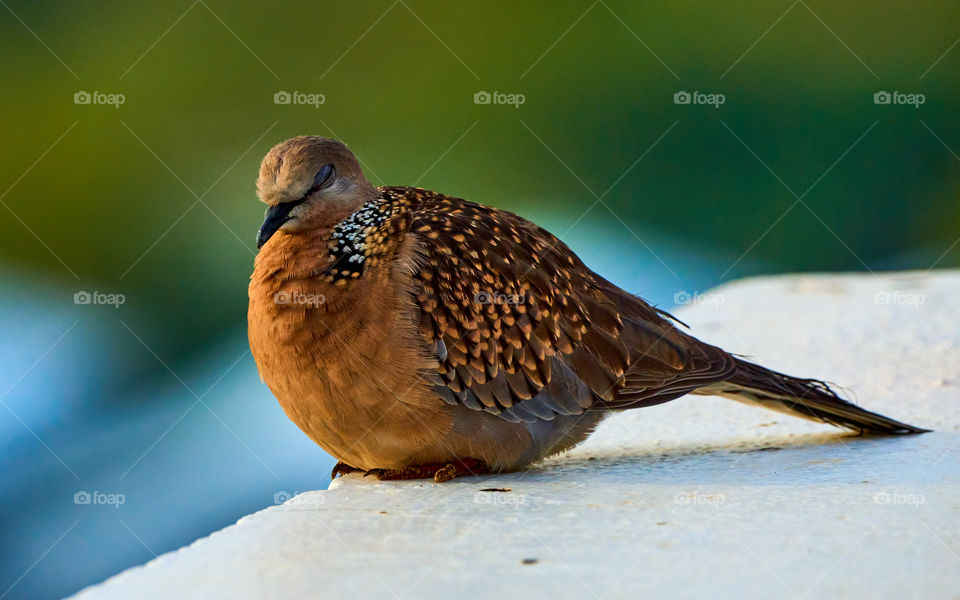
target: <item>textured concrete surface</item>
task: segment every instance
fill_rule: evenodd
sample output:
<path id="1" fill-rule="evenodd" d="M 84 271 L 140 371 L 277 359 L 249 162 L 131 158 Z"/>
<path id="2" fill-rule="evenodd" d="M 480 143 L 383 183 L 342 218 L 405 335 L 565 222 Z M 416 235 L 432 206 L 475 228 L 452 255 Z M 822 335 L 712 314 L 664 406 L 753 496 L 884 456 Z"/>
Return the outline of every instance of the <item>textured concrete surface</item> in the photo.
<path id="1" fill-rule="evenodd" d="M 822 378 L 842 384 L 864 406 L 937 431 L 931 434 L 898 438 L 856 438 L 823 426 L 718 398 L 687 397 L 665 405 L 619 414 L 607 420 L 589 441 L 574 451 L 521 473 L 456 480 L 440 485 L 424 482 L 379 482 L 352 476 L 334 482 L 327 491 L 312 491 L 247 517 L 231 527 L 78 594 L 85 600 L 132 598 L 489 597 L 636 598 L 640 597 L 853 598 L 959 598 L 960 592 L 960 272 L 766 277 L 734 283 L 700 295 L 676 313 L 702 338 L 786 372 Z"/>

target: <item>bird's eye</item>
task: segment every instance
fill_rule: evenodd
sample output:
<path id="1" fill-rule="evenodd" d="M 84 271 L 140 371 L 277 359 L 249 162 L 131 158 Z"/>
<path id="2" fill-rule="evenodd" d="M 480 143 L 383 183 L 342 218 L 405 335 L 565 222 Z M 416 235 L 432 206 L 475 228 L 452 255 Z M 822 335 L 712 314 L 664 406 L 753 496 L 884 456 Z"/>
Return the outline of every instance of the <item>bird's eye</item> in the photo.
<path id="1" fill-rule="evenodd" d="M 333 164 L 327 164 L 320 168 L 316 174 L 310 192 L 320 189 L 330 182 L 331 179 L 334 172 Z"/>

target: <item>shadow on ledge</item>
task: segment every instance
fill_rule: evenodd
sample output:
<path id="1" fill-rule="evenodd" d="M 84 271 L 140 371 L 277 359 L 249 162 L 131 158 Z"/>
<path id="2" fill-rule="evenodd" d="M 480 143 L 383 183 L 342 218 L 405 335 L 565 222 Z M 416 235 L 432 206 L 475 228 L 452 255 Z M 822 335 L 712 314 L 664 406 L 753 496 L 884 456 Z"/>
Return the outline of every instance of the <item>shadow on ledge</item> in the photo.
<path id="1" fill-rule="evenodd" d="M 580 449 L 552 458 L 521 471 L 461 478 L 441 484 L 434 484 L 428 479 L 403 482 L 382 482 L 359 475 L 346 476 L 344 483 L 359 481 L 389 485 L 451 486 L 468 485 L 495 486 L 499 485 L 581 483 L 593 486 L 692 485 L 806 485 L 877 482 L 902 484 L 914 482 L 935 483 L 940 478 L 951 477 L 944 468 L 949 461 L 936 461 L 952 451 L 955 435 L 931 433 L 922 435 L 893 437 L 852 435 L 839 432 L 795 434 L 787 438 L 759 440 L 733 447 L 719 443 L 678 445 L 670 448 Z M 339 489 L 341 485 L 335 482 L 330 489 Z"/>

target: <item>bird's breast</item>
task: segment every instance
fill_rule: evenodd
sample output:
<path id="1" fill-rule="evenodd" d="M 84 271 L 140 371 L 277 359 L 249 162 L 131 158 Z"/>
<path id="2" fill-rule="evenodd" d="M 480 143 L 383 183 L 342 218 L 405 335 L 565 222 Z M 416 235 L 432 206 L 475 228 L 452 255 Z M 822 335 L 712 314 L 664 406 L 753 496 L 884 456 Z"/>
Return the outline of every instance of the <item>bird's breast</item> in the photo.
<path id="1" fill-rule="evenodd" d="M 301 254 L 279 261 L 269 256 L 258 257 L 249 290 L 248 330 L 251 349 L 261 376 L 290 418 L 317 443 L 342 460 L 359 467 L 369 463 L 384 467 L 384 457 L 401 460 L 407 450 L 404 446 L 423 435 L 419 421 L 430 417 L 431 412 L 446 410 L 418 376 L 429 362 L 411 312 L 409 294 L 390 272 L 374 273 L 343 286 L 311 275 L 315 270 L 299 264 L 308 257 L 319 263 L 322 257 Z M 270 253 L 273 239 L 263 249 Z"/>

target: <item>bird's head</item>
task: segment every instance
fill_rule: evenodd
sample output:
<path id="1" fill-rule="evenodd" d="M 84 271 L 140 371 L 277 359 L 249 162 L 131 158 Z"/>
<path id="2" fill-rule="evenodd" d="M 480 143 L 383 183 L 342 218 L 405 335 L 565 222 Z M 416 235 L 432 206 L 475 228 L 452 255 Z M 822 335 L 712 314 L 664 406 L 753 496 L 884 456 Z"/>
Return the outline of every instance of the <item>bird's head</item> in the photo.
<path id="1" fill-rule="evenodd" d="M 273 147 L 262 160 L 257 183 L 257 196 L 269 206 L 257 237 L 257 247 L 261 247 L 278 231 L 290 234 L 331 226 L 357 210 L 366 202 L 377 195 L 377 190 L 365 177 L 356 158 L 346 145 L 335 139 L 312 136 L 299 136 L 285 141 Z"/>

